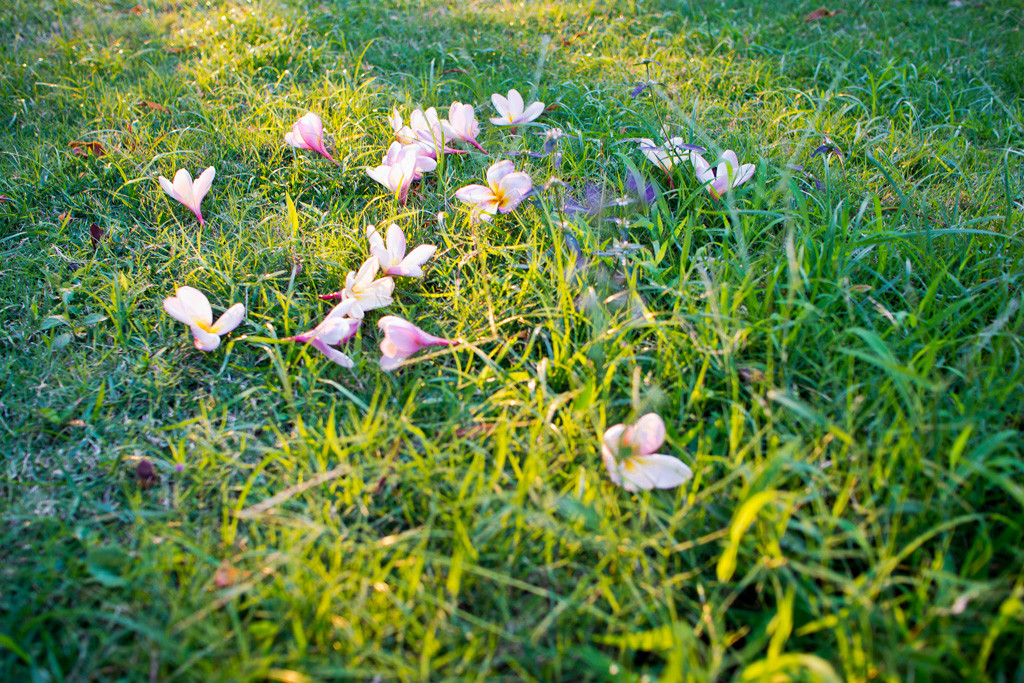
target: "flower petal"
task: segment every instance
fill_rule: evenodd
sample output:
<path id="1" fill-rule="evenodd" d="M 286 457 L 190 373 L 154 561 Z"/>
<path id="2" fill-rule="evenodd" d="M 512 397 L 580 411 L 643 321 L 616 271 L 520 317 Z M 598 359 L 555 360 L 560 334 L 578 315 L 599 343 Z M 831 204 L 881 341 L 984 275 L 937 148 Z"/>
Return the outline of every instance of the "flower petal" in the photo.
<path id="1" fill-rule="evenodd" d="M 520 93 L 515 89 L 511 89 L 508 94 L 509 114 L 510 119 L 514 121 L 520 120 L 524 112 L 524 101 Z"/>
<path id="2" fill-rule="evenodd" d="M 406 241 L 403 230 L 396 224 L 392 223 L 388 228 L 386 237 L 387 243 L 387 250 L 389 257 L 389 265 L 399 264 L 405 258 L 406 246 Z M 382 260 L 381 265 L 382 269 L 386 270 Z"/>
<path id="3" fill-rule="evenodd" d="M 624 436 L 624 441 L 635 449 L 635 452 L 641 455 L 648 455 L 656 452 L 664 443 L 666 435 L 666 429 L 662 418 L 655 413 L 647 413 L 638 420 L 633 426 L 629 428 Z"/>
<path id="4" fill-rule="evenodd" d="M 184 313 L 191 320 L 186 324 L 197 325 L 209 328 L 212 323 L 212 309 L 206 296 L 198 290 L 189 286 L 183 286 L 176 289 L 176 297 Z"/>
<path id="5" fill-rule="evenodd" d="M 348 356 L 340 351 L 329 346 L 320 339 L 316 338 L 311 341 L 311 345 L 322 353 L 330 360 L 345 368 L 350 368 L 354 366 L 354 361 Z"/>
<path id="6" fill-rule="evenodd" d="M 220 336 L 216 334 L 208 332 L 196 325 L 192 325 L 190 329 L 193 335 L 195 348 L 201 351 L 208 352 L 212 351 L 218 348 L 221 342 Z"/>
<path id="7" fill-rule="evenodd" d="M 472 184 L 459 189 L 455 194 L 455 198 L 469 204 L 478 204 L 489 201 L 496 201 L 493 190 L 489 187 L 477 184 Z"/>
<path id="8" fill-rule="evenodd" d="M 164 192 L 169 196 L 176 201 L 181 202 L 181 199 L 173 185 L 172 182 L 165 177 L 161 175 L 158 180 Z"/>
<path id="9" fill-rule="evenodd" d="M 679 486 L 693 478 L 693 471 L 680 460 L 672 456 L 660 454 L 634 456 L 625 460 L 619 468 L 623 479 L 623 487 L 629 491 L 673 488 Z"/>
<path id="10" fill-rule="evenodd" d="M 393 275 L 415 277 L 422 277 L 423 273 L 422 266 L 434 253 L 438 247 L 431 245 L 420 245 L 407 255 L 400 263 L 390 267 L 386 271 L 388 274 Z"/>
<path id="11" fill-rule="evenodd" d="M 508 159 L 496 162 L 489 167 L 486 173 L 486 179 L 488 184 L 492 189 L 497 190 L 502 179 L 515 171 L 514 164 Z"/>
<path id="12" fill-rule="evenodd" d="M 193 182 L 190 173 L 185 169 L 179 169 L 174 176 L 173 185 L 177 200 L 187 207 L 193 209 L 195 205 L 193 199 Z"/>
<path id="13" fill-rule="evenodd" d="M 537 101 L 529 105 L 518 119 L 518 123 L 528 123 L 540 117 L 543 113 L 546 105 L 542 102 Z"/>
<path id="14" fill-rule="evenodd" d="M 237 303 L 229 308 L 216 322 L 209 330 L 212 333 L 219 335 L 224 335 L 229 333 L 237 327 L 245 317 L 245 306 L 241 303 Z"/>

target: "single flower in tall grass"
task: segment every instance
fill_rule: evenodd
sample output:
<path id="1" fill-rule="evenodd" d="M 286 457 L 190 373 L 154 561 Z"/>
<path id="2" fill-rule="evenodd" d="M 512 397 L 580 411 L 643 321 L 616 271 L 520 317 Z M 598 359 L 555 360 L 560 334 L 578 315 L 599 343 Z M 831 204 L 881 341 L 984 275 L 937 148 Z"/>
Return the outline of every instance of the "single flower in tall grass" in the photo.
<path id="1" fill-rule="evenodd" d="M 303 343 L 308 343 L 325 355 L 328 359 L 343 367 L 350 368 L 354 366 L 354 362 L 350 357 L 333 347 L 346 342 L 355 335 L 361 323 L 360 319 L 349 317 L 351 310 L 358 305 L 356 299 L 347 299 L 335 306 L 324 319 L 321 323 L 312 330 L 281 340 Z"/>
<path id="2" fill-rule="evenodd" d="M 455 197 L 463 202 L 473 205 L 482 220 L 488 221 L 497 213 L 507 213 L 513 211 L 529 194 L 533 186 L 531 177 L 524 172 L 515 171 L 513 163 L 507 159 L 491 164 L 486 173 L 487 185 L 471 184 L 456 191 Z"/>
<path id="3" fill-rule="evenodd" d="M 332 158 L 325 146 L 323 138 L 323 124 L 321 118 L 313 112 L 308 112 L 293 124 L 292 131 L 285 134 L 285 143 L 295 148 L 315 151 L 337 165 L 337 161 Z"/>
<path id="4" fill-rule="evenodd" d="M 184 286 L 176 289 L 176 296 L 163 299 L 163 308 L 173 319 L 188 325 L 193 335 L 195 348 L 201 351 L 208 352 L 217 349 L 221 342 L 221 336 L 228 334 L 238 326 L 245 316 L 245 306 L 239 303 L 232 306 L 213 324 L 211 306 L 206 296 L 194 287 Z"/>
<path id="5" fill-rule="evenodd" d="M 395 141 L 389 148 L 379 167 L 366 169 L 367 174 L 372 178 L 393 192 L 401 204 L 405 203 L 412 182 L 421 178 L 424 172 L 436 170 L 436 160 L 422 154 L 419 145 L 403 145 Z"/>
<path id="6" fill-rule="evenodd" d="M 700 154 L 694 154 L 693 161 L 697 179 L 706 186 L 709 192 L 716 198 L 720 198 L 728 191 L 745 183 L 752 178 L 756 170 L 756 164 L 740 164 L 736 154 L 731 150 L 726 150 L 719 161 L 717 169 L 713 169 Z"/>
<path id="7" fill-rule="evenodd" d="M 495 125 L 510 126 L 525 124 L 533 121 L 540 117 L 545 108 L 545 103 L 537 101 L 532 103 L 528 106 L 524 106 L 524 101 L 520 93 L 515 89 L 511 89 L 506 97 L 496 93 L 491 96 L 492 103 L 499 116 L 490 118 L 490 122 Z"/>
<path id="8" fill-rule="evenodd" d="M 476 139 L 480 132 L 480 127 L 475 115 L 474 106 L 456 101 L 451 104 L 449 111 L 449 117 L 441 121 L 445 136 L 449 140 L 458 140 L 470 144 L 486 155 L 486 150 L 480 145 Z"/>
<path id="9" fill-rule="evenodd" d="M 430 335 L 415 325 L 397 316 L 383 316 L 378 323 L 378 327 L 384 332 L 384 337 L 379 344 L 382 354 L 380 365 L 383 370 L 390 371 L 402 364 L 409 357 L 428 346 L 441 345 L 454 345 L 456 341 Z"/>
<path id="10" fill-rule="evenodd" d="M 604 433 L 602 444 L 602 458 L 612 482 L 630 491 L 672 488 L 679 486 L 692 478 L 692 470 L 677 458 L 655 452 L 664 444 L 666 433 L 664 422 L 656 413 L 647 413 L 633 425 L 616 424 Z"/>
<path id="11" fill-rule="evenodd" d="M 338 299 L 356 301 L 347 312 L 352 318 L 363 319 L 365 311 L 387 306 L 393 303 L 394 280 L 390 277 L 375 278 L 380 268 L 378 259 L 372 256 L 364 262 L 357 272 L 350 271 L 346 276 L 345 287 L 341 291 L 318 297 L 324 300 Z"/>
<path id="12" fill-rule="evenodd" d="M 438 247 L 431 245 L 420 245 L 406 255 L 407 242 L 404 233 L 397 224 L 393 223 L 387 228 L 386 241 L 372 224 L 366 227 L 366 234 L 369 242 L 371 255 L 377 258 L 382 271 L 389 275 L 413 277 L 423 277 L 422 266 L 434 253 Z"/>
<path id="13" fill-rule="evenodd" d="M 209 191 L 216 174 L 215 169 L 211 166 L 204 170 L 197 179 L 193 180 L 189 172 L 184 169 L 179 169 L 174 176 L 173 183 L 163 176 L 159 176 L 159 182 L 165 193 L 191 210 L 202 227 L 205 223 L 200 208 L 203 199 Z"/>

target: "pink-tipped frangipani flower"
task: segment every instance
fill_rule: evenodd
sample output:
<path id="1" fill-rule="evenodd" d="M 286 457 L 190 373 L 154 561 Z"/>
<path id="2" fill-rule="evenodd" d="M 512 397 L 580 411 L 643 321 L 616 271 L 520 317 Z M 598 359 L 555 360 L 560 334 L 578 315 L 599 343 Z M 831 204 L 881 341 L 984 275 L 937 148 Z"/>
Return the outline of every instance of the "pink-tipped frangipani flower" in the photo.
<path id="1" fill-rule="evenodd" d="M 384 332 L 384 337 L 379 344 L 382 354 L 380 365 L 383 370 L 390 371 L 401 365 L 408 357 L 429 346 L 442 345 L 452 345 L 458 342 L 428 334 L 415 325 L 397 316 L 383 316 L 378 323 L 378 327 Z"/>
<path id="2" fill-rule="evenodd" d="M 159 182 L 165 193 L 191 210 L 198 220 L 201 226 L 205 224 L 200 208 L 203 199 L 209 191 L 216 174 L 213 166 L 204 170 L 194 182 L 188 170 L 179 169 L 174 176 L 173 183 L 163 176 L 159 176 Z"/>
<path id="3" fill-rule="evenodd" d="M 434 107 L 425 110 L 417 109 L 412 112 L 409 125 L 405 126 L 400 113 L 395 108 L 390 121 L 396 141 L 404 145 L 415 145 L 419 147 L 421 154 L 436 160 L 440 150 L 451 151 L 455 150 L 446 150 L 444 144 L 447 140 L 446 131 Z"/>
<path id="4" fill-rule="evenodd" d="M 360 325 L 361 320 L 349 317 L 350 310 L 358 304 L 353 298 L 341 302 L 327 315 L 323 321 L 312 330 L 282 340 L 310 344 L 322 353 L 330 360 L 343 367 L 350 368 L 354 366 L 354 362 L 350 357 L 333 347 L 346 342 L 355 335 Z"/>
<path id="5" fill-rule="evenodd" d="M 720 159 L 717 169 L 713 169 L 700 154 L 694 154 L 693 161 L 697 179 L 706 186 L 709 192 L 716 198 L 720 198 L 731 189 L 740 186 L 752 178 L 756 170 L 756 164 L 740 164 L 736 154 L 731 150 L 726 150 Z"/>
<path id="6" fill-rule="evenodd" d="M 217 349 L 221 342 L 221 336 L 229 333 L 237 327 L 245 316 L 245 306 L 239 303 L 232 306 L 213 324 L 211 306 L 206 296 L 194 287 L 184 286 L 176 289 L 176 296 L 164 299 L 163 308 L 173 319 L 188 325 L 193 335 L 195 348 L 201 351 L 208 352 Z"/>
<path id="7" fill-rule="evenodd" d="M 366 227 L 366 234 L 369 242 L 371 255 L 377 258 L 382 271 L 388 275 L 414 277 L 423 277 L 422 266 L 434 253 L 438 247 L 431 245 L 419 245 L 406 256 L 406 240 L 403 230 L 393 222 L 387 229 L 385 245 L 385 240 L 372 224 Z"/>
<path id="8" fill-rule="evenodd" d="M 347 274 L 344 289 L 338 292 L 326 295 L 319 295 L 322 300 L 340 299 L 344 301 L 351 300 L 355 302 L 346 313 L 353 318 L 362 319 L 366 311 L 387 306 L 393 303 L 394 280 L 390 277 L 375 279 L 380 268 L 378 259 L 372 255 L 356 272 L 351 271 Z"/>
<path id="9" fill-rule="evenodd" d="M 476 184 L 466 186 L 456 191 L 455 197 L 461 201 L 473 205 L 482 220 L 489 221 L 495 213 L 507 213 L 516 209 L 532 189 L 532 179 L 527 173 L 514 171 L 514 164 L 508 160 L 502 160 L 491 165 L 486 173 L 487 186 Z"/>
<path id="10" fill-rule="evenodd" d="M 422 148 L 417 145 L 403 145 L 395 141 L 389 148 L 379 167 L 365 169 L 369 176 L 389 189 L 394 193 L 401 204 L 405 203 L 411 183 L 421 178 L 424 172 L 436 170 L 436 160 L 422 154 Z"/>
<path id="11" fill-rule="evenodd" d="M 285 142 L 295 148 L 315 151 L 338 166 L 338 162 L 333 159 L 326 149 L 323 138 L 323 124 L 321 118 L 313 112 L 308 112 L 293 124 L 292 131 L 285 134 Z"/>
<path id="12" fill-rule="evenodd" d="M 602 458 L 612 482 L 630 491 L 673 488 L 681 485 L 693 477 L 692 470 L 677 458 L 655 452 L 664 444 L 666 429 L 661 417 L 654 413 L 647 413 L 633 425 L 616 424 L 604 433 L 602 444 Z"/>
<path id="13" fill-rule="evenodd" d="M 472 145 L 485 154 L 488 154 L 475 138 L 480 132 L 480 127 L 475 115 L 474 107 L 456 101 L 451 104 L 448 119 L 441 120 L 447 140 L 458 140 Z"/>
<path id="14" fill-rule="evenodd" d="M 546 104 L 538 101 L 531 103 L 528 107 L 524 107 L 524 101 L 520 93 L 515 89 L 510 89 L 507 98 L 497 94 L 492 94 L 491 99 L 493 105 L 499 116 L 490 118 L 492 124 L 503 126 L 519 125 L 531 122 L 538 118 L 543 112 Z"/>

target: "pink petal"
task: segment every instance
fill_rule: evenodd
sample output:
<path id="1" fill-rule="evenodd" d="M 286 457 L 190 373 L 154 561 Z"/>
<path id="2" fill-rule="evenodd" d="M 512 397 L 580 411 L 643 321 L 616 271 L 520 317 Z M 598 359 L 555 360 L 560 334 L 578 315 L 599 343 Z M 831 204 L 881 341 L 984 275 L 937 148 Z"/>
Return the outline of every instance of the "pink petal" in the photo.
<path id="1" fill-rule="evenodd" d="M 664 443 L 666 432 L 664 423 L 660 416 L 655 413 L 648 413 L 643 416 L 631 427 L 626 430 L 624 441 L 631 445 L 639 455 L 649 455 L 656 452 L 659 447 Z"/>
<path id="2" fill-rule="evenodd" d="M 504 176 L 498 184 L 500 191 L 505 192 L 516 192 L 523 197 L 532 190 L 532 178 L 524 172 L 515 172 Z"/>
<path id="3" fill-rule="evenodd" d="M 478 184 L 474 184 L 463 187 L 456 191 L 455 198 L 469 204 L 478 204 L 489 201 L 496 201 L 494 193 L 491 188 Z"/>
<path id="4" fill-rule="evenodd" d="M 190 312 L 185 309 L 177 297 L 164 298 L 163 305 L 164 310 L 173 318 L 179 322 L 189 325 L 195 324 Z"/>
<path id="5" fill-rule="evenodd" d="M 330 360 L 345 368 L 350 368 L 354 366 L 353 360 L 345 354 L 329 346 L 319 339 L 313 339 L 311 345 L 322 353 Z"/>
<path id="6" fill-rule="evenodd" d="M 514 172 L 515 168 L 511 161 L 506 159 L 495 163 L 490 166 L 486 173 L 486 178 L 488 185 L 492 188 L 497 189 L 502 178 Z"/>
<path id="7" fill-rule="evenodd" d="M 396 224 L 392 223 L 388 228 L 387 233 L 387 251 L 389 255 L 389 264 L 395 264 L 400 263 L 405 256 L 406 248 L 406 241 L 403 230 Z"/>
<path id="8" fill-rule="evenodd" d="M 214 167 L 211 166 L 204 170 L 201 174 L 195 181 L 193 185 L 192 193 L 195 204 L 195 209 L 197 213 L 203 200 L 209 191 L 216 174 Z"/>

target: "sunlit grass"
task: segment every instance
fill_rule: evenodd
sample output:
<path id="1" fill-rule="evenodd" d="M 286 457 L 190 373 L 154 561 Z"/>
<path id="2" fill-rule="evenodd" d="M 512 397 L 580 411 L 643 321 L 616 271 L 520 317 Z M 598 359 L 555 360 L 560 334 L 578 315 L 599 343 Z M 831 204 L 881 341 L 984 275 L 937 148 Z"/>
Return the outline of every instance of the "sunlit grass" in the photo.
<path id="1" fill-rule="evenodd" d="M 767 680 L 774 672 L 802 680 L 1019 680 L 1022 629 L 1021 290 L 1022 136 L 1019 9 L 986 4 L 849 7 L 831 19 L 806 23 L 807 3 L 692 5 L 633 3 L 141 3 L 17 2 L 0 19 L 5 35 L 0 72 L 0 262 L 4 549 L 0 605 L 0 678 L 15 680 L 332 680 L 340 678 L 564 680 Z M 449 154 L 400 207 L 362 169 L 378 162 L 390 138 L 389 111 L 470 101 L 485 121 L 490 94 L 514 87 L 552 106 L 538 125 L 511 132 L 484 123 L 480 143 L 493 154 L 540 149 L 547 127 L 562 127 L 561 160 L 515 157 L 546 193 L 492 224 L 471 225 L 454 190 L 480 179 L 491 158 Z M 400 280 L 390 312 L 461 343 L 419 356 L 397 373 L 380 372 L 376 311 L 345 349 L 357 366 L 344 371 L 304 345 L 278 341 L 314 326 L 330 308 L 317 295 L 336 291 L 368 254 L 365 225 L 394 223 L 438 250 L 422 280 Z M 633 495 L 611 486 L 599 455 L 603 430 L 654 410 L 667 422 L 669 451 L 694 468 L 694 481 L 676 490 Z M 627 138 L 660 136 L 661 129 L 759 165 L 755 178 L 721 203 L 702 191 L 686 166 L 668 177 L 647 163 Z M 186 283 L 207 292 L 216 312 L 242 301 L 249 317 L 215 354 L 196 353 L 187 329 L 164 314 L 160 302 Z M 565 191 L 581 201 L 588 181 L 619 197 L 632 170 L 658 185 L 658 200 L 588 216 L 561 213 Z M 156 177 L 214 165 L 218 176 L 203 206 L 206 229 L 160 191 Z M 322 115 L 337 166 L 283 144 L 283 133 L 308 109 Z M 154 463 L 160 481 L 145 488 L 135 471 L 142 458 Z M 103 157 L 73 155 L 70 141 L 100 142 Z M 811 156 L 828 139 L 842 154 Z M 88 225 L 107 231 L 94 251 Z M 297 203 L 298 223 L 288 220 L 286 195 Z"/>

